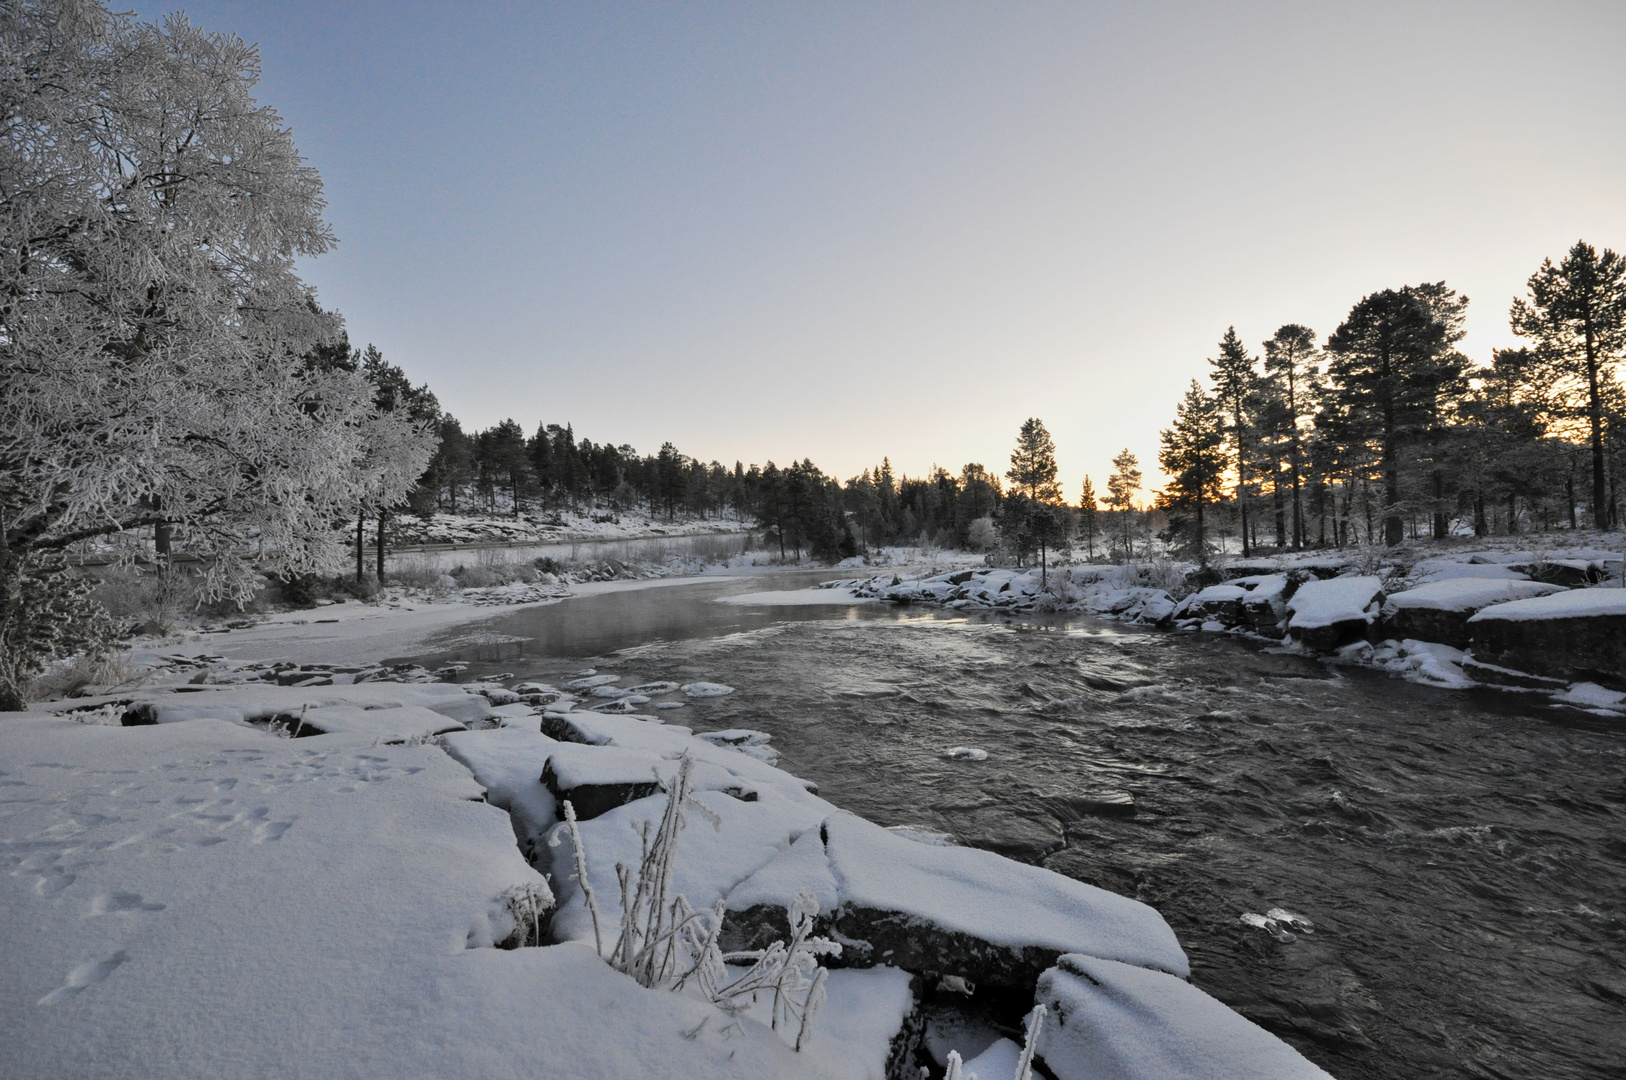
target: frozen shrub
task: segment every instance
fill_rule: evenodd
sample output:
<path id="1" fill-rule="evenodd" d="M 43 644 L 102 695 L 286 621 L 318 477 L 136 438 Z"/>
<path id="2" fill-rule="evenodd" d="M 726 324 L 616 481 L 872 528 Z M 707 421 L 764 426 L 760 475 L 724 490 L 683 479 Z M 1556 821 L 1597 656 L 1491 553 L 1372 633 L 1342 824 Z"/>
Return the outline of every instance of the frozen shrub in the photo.
<path id="1" fill-rule="evenodd" d="M 639 822 L 641 853 L 636 867 L 619 862 L 615 869 L 621 893 L 620 932 L 607 961 L 645 987 L 667 987 L 677 991 L 693 983 L 709 1001 L 732 1013 L 742 1013 L 765 994 L 770 995 L 770 1024 L 776 1030 L 796 1024 L 795 1048 L 799 1051 L 805 1043 L 812 1018 L 825 999 L 826 970 L 817 962 L 820 955 L 839 955 L 841 946 L 811 934 L 818 904 L 810 894 L 799 894 L 789 907 L 790 942 L 775 942 L 763 950 L 724 954 L 717 943 L 723 926 L 724 901 L 707 911 L 695 911 L 682 894 L 673 894 L 677 845 L 689 809 L 698 810 L 720 828 L 721 821 L 691 794 L 692 756 L 685 754 L 672 781 L 664 783 L 668 798 L 659 823 Z M 603 917 L 589 879 L 586 858 L 573 805 L 567 799 L 563 809 L 574 852 L 574 872 L 592 921 L 597 952 L 604 957 Z M 749 961 L 752 966 L 736 979 L 729 980 L 729 964 Z"/>

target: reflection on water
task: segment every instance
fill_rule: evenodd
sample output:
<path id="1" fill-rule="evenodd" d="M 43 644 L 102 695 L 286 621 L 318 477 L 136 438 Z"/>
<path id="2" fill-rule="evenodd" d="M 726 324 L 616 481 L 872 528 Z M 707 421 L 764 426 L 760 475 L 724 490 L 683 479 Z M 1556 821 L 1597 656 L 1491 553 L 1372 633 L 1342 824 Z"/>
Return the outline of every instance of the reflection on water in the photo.
<path id="1" fill-rule="evenodd" d="M 698 584 L 641 586 L 550 605 L 526 607 L 441 637 L 426 663 L 436 664 L 451 661 L 510 664 L 531 659 L 590 657 L 649 644 L 721 636 L 771 627 L 791 618 L 799 621 L 894 620 L 899 609 L 879 603 L 783 608 L 715 603 L 718 598 L 773 589 L 800 590 L 832 577 L 828 569 L 743 577 L 721 577 Z"/>
<path id="2" fill-rule="evenodd" d="M 738 687 L 733 696 L 691 703 L 675 715 L 697 729 L 743 726 L 770 731 L 788 769 L 816 781 L 830 800 L 882 823 L 930 827 L 1149 902 L 1166 914 L 1191 956 L 1194 982 L 1290 1041 L 1338 1077 L 1619 1077 L 1626 1045 L 1626 736 L 1531 696 L 1436 691 L 1362 672 L 1342 672 L 1215 635 L 1167 634 L 1087 620 L 1029 623 L 945 617 L 915 609 L 742 609 L 708 602 L 715 589 L 764 589 L 761 580 L 578 601 L 497 621 L 508 635 L 536 634 L 523 653 L 485 658 L 520 676 L 554 677 L 613 647 L 595 666 L 633 681 L 714 679 Z M 1240 919 L 1279 907 L 1310 918 L 1316 929 L 1282 941 Z M 960 745 L 987 749 L 987 761 L 948 760 L 944 751 Z"/>

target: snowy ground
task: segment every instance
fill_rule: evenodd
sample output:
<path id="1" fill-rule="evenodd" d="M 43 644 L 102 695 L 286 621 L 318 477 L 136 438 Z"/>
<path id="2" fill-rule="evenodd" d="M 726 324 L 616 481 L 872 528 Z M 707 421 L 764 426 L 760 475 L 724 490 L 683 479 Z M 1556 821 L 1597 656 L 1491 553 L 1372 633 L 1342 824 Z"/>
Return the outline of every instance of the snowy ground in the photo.
<path id="1" fill-rule="evenodd" d="M 581 513 L 567 509 L 549 513 L 523 512 L 516 517 L 507 515 L 437 513 L 427 520 L 405 516 L 392 520 L 388 535 L 398 544 L 556 543 L 574 541 L 619 540 L 661 536 L 667 537 L 749 532 L 754 526 L 729 512 L 703 519 L 686 515 L 671 521 L 639 511 Z"/>
<path id="2" fill-rule="evenodd" d="M 730 692 L 718 683 L 666 684 L 585 672 L 565 685 L 373 681 L 312 687 L 213 681 L 0 714 L 0 1053 L 7 1077 L 695 1077 L 909 1078 L 958 1056 L 977 1060 L 982 1080 L 1013 1078 L 1020 1046 L 986 1023 L 987 996 L 967 998 L 975 982 L 1001 988 L 997 1001 L 1017 1018 L 1042 996 L 1053 1015 L 1034 1047 L 1055 1076 L 1324 1077 L 1298 1054 L 1185 983 L 1186 957 L 1161 917 L 1145 905 L 984 851 L 942 846 L 941 839 L 885 830 L 841 812 L 777 767 L 765 735 L 744 730 L 697 735 L 648 715 L 585 711 Z M 674 863 L 676 887 L 699 909 L 716 902 L 738 932 L 765 928 L 782 938 L 795 892 L 815 897 L 816 930 L 843 943 L 800 1052 L 790 1025 L 773 1029 L 770 997 L 724 1009 L 696 984 L 642 986 L 601 959 L 560 800 L 580 804 L 582 845 L 610 953 L 618 935 L 615 861 L 638 861 L 637 825 L 660 819 L 679 760 L 689 758 L 696 794 Z M 1067 973 L 1108 972 L 1096 989 Z"/>

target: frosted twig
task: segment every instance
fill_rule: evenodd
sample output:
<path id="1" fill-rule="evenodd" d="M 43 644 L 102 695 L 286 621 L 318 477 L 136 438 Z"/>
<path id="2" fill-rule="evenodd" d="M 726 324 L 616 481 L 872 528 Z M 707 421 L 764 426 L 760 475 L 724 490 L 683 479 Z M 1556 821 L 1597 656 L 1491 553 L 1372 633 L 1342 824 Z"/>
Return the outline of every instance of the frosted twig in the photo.
<path id="1" fill-rule="evenodd" d="M 1031 1080 L 1032 1072 L 1032 1062 L 1037 1048 L 1040 1031 L 1048 1010 L 1044 1004 L 1037 1004 L 1029 1016 L 1023 1048 L 1018 1064 L 1014 1080 Z"/>
<path id="2" fill-rule="evenodd" d="M 596 952 L 602 957 L 603 951 L 600 915 L 588 873 L 586 862 L 585 850 L 578 827 L 574 807 L 570 800 L 565 800 L 564 809 L 568 830 L 571 838 L 576 876 L 593 923 Z"/>

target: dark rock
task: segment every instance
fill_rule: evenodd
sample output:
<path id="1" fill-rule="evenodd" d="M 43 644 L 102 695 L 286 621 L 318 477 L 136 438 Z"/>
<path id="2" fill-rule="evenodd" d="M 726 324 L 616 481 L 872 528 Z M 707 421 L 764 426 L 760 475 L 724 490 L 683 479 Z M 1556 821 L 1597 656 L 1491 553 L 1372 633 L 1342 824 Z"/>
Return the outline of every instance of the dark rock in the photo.
<path id="1" fill-rule="evenodd" d="M 868 967 L 885 964 L 919 974 L 934 982 L 943 975 L 958 976 L 980 986 L 1026 991 L 1063 953 L 1058 950 L 1031 945 L 1017 946 L 996 945 L 969 934 L 943 928 L 906 913 L 845 905 L 833 913 L 821 913 L 815 920 L 814 933 L 833 938 L 843 944 L 843 955 L 826 959 L 827 967 Z M 761 949 L 785 937 L 786 909 L 780 905 L 761 905 L 725 913 L 722 945 L 729 951 Z"/>
<path id="2" fill-rule="evenodd" d="M 157 707 L 147 701 L 128 706 L 121 716 L 121 727 L 155 725 L 157 721 Z"/>
<path id="3" fill-rule="evenodd" d="M 1469 656 L 1460 665 L 1463 672 L 1476 681 L 1484 684 L 1526 689 L 1561 690 L 1567 686 L 1565 680 L 1534 675 L 1524 672 L 1479 662 Z"/>
<path id="4" fill-rule="evenodd" d="M 1467 649 L 1470 643 L 1468 620 L 1474 612 L 1470 610 L 1451 611 L 1417 607 L 1385 607 L 1381 622 L 1381 634 L 1385 637 L 1403 640 L 1408 638 L 1423 641 L 1442 643 L 1458 649 Z"/>
<path id="5" fill-rule="evenodd" d="M 568 788 L 561 786 L 551 760 L 545 766 L 540 780 L 561 804 L 568 799 L 573 804 L 578 820 L 589 820 L 625 804 L 654 794 L 661 790 L 660 785 L 653 777 L 647 781 L 606 784 L 584 784 Z"/>
<path id="6" fill-rule="evenodd" d="M 1626 614 L 1599 614 L 1566 617 L 1513 619 L 1479 617 L 1469 622 L 1473 657 L 1478 662 L 1566 681 L 1592 681 L 1619 689 L 1626 688 Z M 1497 608 L 1480 614 L 1493 616 Z"/>
<path id="7" fill-rule="evenodd" d="M 1509 568 L 1527 574 L 1531 580 L 1573 588 L 1586 586 L 1598 580 L 1598 575 L 1589 563 L 1578 560 L 1558 560 L 1554 561 L 1538 560 L 1529 563 L 1509 564 Z"/>

